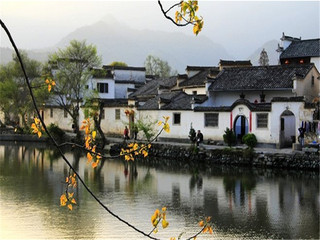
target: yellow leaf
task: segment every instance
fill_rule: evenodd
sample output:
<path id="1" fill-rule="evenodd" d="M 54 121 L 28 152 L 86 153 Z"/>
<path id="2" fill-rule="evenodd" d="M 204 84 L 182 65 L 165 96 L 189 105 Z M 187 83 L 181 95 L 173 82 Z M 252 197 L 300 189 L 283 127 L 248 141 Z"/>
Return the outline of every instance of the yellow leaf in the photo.
<path id="1" fill-rule="evenodd" d="M 73 198 L 74 193 L 68 193 L 68 198 Z"/>
<path id="2" fill-rule="evenodd" d="M 68 204 L 67 206 L 71 211 L 73 209 L 72 204 Z"/>
<path id="3" fill-rule="evenodd" d="M 45 81 L 46 84 L 49 84 L 50 82 L 47 78 Z"/>
<path id="4" fill-rule="evenodd" d="M 162 210 L 164 213 L 166 211 L 166 207 L 163 207 Z"/>
<path id="5" fill-rule="evenodd" d="M 54 86 L 56 85 L 56 84 L 54 80 L 53 79 L 51 83 L 53 87 Z"/>
<path id="6" fill-rule="evenodd" d="M 71 203 L 76 204 L 76 200 L 73 198 L 71 201 Z"/>
<path id="7" fill-rule="evenodd" d="M 87 155 L 88 163 L 90 163 L 91 162 L 93 158 L 91 154 L 88 152 Z"/>
<path id="8" fill-rule="evenodd" d="M 99 160 L 97 160 L 97 161 L 92 163 L 92 166 L 93 168 L 97 167 L 97 166 L 99 162 Z"/>
<path id="9" fill-rule="evenodd" d="M 95 139 L 96 135 L 96 131 L 92 131 L 92 138 Z"/>
<path id="10" fill-rule="evenodd" d="M 62 194 L 60 198 L 60 204 L 61 206 L 65 206 L 67 202 L 67 199 L 65 194 Z"/>
<path id="11" fill-rule="evenodd" d="M 164 219 L 162 221 L 162 226 L 165 230 L 166 227 L 168 227 L 169 223 Z"/>
<path id="12" fill-rule="evenodd" d="M 162 123 L 164 122 L 160 121 L 158 122 L 158 126 L 162 125 Z"/>
<path id="13" fill-rule="evenodd" d="M 37 133 L 38 134 L 38 138 L 40 138 L 42 134 L 39 130 Z"/>
<path id="14" fill-rule="evenodd" d="M 204 226 L 204 222 L 202 221 L 200 221 L 199 224 L 200 227 L 203 227 Z"/>
<path id="15" fill-rule="evenodd" d="M 48 91 L 51 92 L 52 87 L 49 83 L 48 87 Z"/>
<path id="16" fill-rule="evenodd" d="M 144 150 L 143 149 L 142 153 L 144 157 L 147 157 L 148 156 L 148 152 Z"/>

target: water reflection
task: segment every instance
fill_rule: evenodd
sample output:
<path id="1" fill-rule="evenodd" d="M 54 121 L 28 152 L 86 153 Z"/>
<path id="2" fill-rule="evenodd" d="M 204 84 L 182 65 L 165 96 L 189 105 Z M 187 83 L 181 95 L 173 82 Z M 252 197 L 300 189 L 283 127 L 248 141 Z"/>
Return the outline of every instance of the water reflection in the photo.
<path id="1" fill-rule="evenodd" d="M 209 168 L 202 172 L 201 166 L 181 169 L 177 166 L 155 167 L 151 164 L 143 164 L 137 161 L 128 163 L 120 160 L 104 161 L 95 171 L 86 165 L 86 160 L 81 152 L 71 151 L 66 153 L 72 164 L 100 199 L 118 214 L 148 232 L 151 228 L 149 217 L 157 207 L 167 206 L 170 227 L 167 231 L 158 233 L 158 237 L 170 238 L 184 231 L 191 234 L 199 230 L 196 223 L 204 216 L 211 216 L 216 227 L 214 237 L 221 238 L 319 238 L 319 173 L 307 172 L 292 172 L 219 167 Z M 59 198 L 64 188 L 63 181 L 68 172 L 68 168 L 58 154 L 44 146 L 21 145 L 1 145 L 0 150 L 0 238 L 42 238 L 125 239 L 124 231 L 135 239 L 142 238 L 140 235 L 128 229 L 101 209 L 80 185 L 75 191 L 78 203 L 72 214 L 59 206 Z"/>

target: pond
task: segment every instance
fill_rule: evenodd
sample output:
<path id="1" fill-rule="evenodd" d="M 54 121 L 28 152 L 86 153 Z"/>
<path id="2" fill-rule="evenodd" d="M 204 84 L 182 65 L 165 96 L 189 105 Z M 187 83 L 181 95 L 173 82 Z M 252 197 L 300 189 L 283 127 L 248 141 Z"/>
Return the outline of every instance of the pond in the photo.
<path id="1" fill-rule="evenodd" d="M 65 154 L 95 194 L 115 213 L 145 232 L 150 232 L 152 228 L 150 219 L 155 209 L 166 206 L 169 227 L 165 229 L 159 228 L 159 232 L 153 236 L 163 239 L 169 239 L 184 232 L 183 237 L 189 237 L 201 229 L 197 223 L 206 216 L 211 216 L 214 227 L 213 235 L 203 234 L 196 239 L 257 239 L 266 238 L 270 239 L 319 238 L 319 176 L 317 172 L 252 169 L 219 166 L 204 170 L 184 168 L 180 169 L 173 166 L 157 166 L 142 164 L 137 161 L 133 164 L 127 164 L 121 159 L 107 160 L 94 171 L 88 164 L 86 158 L 78 153 L 70 151 Z M 22 145 L 11 143 L 1 143 L 0 148 L 0 239 L 147 239 L 120 222 L 102 209 L 80 184 L 75 191 L 77 204 L 72 211 L 60 206 L 60 196 L 64 190 L 63 182 L 68 173 L 68 167 L 56 152 L 43 145 Z"/>

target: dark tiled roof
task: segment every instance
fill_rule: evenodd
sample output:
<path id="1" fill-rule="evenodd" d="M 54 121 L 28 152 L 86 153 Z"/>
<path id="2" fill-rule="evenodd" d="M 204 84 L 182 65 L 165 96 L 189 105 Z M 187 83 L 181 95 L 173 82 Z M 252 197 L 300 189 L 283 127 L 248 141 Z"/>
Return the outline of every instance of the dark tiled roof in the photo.
<path id="1" fill-rule="evenodd" d="M 150 81 L 149 82 L 138 89 L 134 93 L 130 94 L 129 98 L 137 98 L 150 97 L 154 96 L 158 94 L 158 87 L 160 86 L 163 88 L 170 88 L 176 85 L 176 77 L 169 77 L 171 78 L 161 79 L 157 79 Z"/>
<path id="2" fill-rule="evenodd" d="M 275 102 L 304 102 L 305 100 L 303 96 L 299 96 L 297 97 L 275 97 L 270 101 Z"/>
<path id="3" fill-rule="evenodd" d="M 201 112 L 229 112 L 233 110 L 236 106 L 242 104 L 247 106 L 251 111 L 256 112 L 260 112 L 271 111 L 271 103 L 252 103 L 245 99 L 239 99 L 236 101 L 230 106 L 209 107 L 205 107 L 199 106 L 194 108 L 194 111 Z"/>
<path id="4" fill-rule="evenodd" d="M 206 81 L 208 76 L 212 75 L 216 75 L 220 72 L 219 71 L 217 67 L 211 67 L 209 68 L 203 69 L 198 73 L 188 79 L 184 81 L 179 84 L 179 87 L 194 87 L 205 86 L 205 81 Z"/>
<path id="5" fill-rule="evenodd" d="M 207 98 L 206 96 L 202 95 L 195 96 L 191 95 L 187 95 L 186 93 L 182 92 L 171 92 L 167 93 L 163 93 L 159 95 L 154 98 L 150 99 L 142 106 L 137 109 L 142 110 L 158 110 L 159 108 L 159 99 L 164 105 L 160 108 L 163 110 L 192 110 L 192 103 L 193 99 L 196 103 L 201 103 L 205 101 Z"/>
<path id="6" fill-rule="evenodd" d="M 297 76 L 304 78 L 314 65 L 312 64 L 304 64 L 302 65 L 292 65 L 262 66 L 248 67 L 230 68 L 226 68 L 213 80 L 211 86 L 210 84 L 209 90 L 214 91 L 224 91 L 247 90 L 268 90 L 285 89 L 289 89 L 293 88 L 293 84 L 292 77 Z"/>
<path id="7" fill-rule="evenodd" d="M 158 103 L 160 99 L 163 102 L 167 102 L 172 100 L 176 95 L 180 94 L 180 92 L 166 92 L 168 93 L 163 93 L 154 97 L 154 98 L 149 99 L 145 104 L 139 107 L 138 106 L 138 110 L 155 110 L 159 109 L 159 105 Z"/>
<path id="8" fill-rule="evenodd" d="M 128 106 L 128 100 L 126 99 L 100 99 L 98 100 L 104 104 L 104 107 L 124 107 Z"/>
<path id="9" fill-rule="evenodd" d="M 124 66 L 115 66 L 107 65 L 103 65 L 103 67 L 101 68 L 108 70 L 124 70 L 139 71 L 144 71 L 146 70 L 145 67 L 140 67 Z"/>
<path id="10" fill-rule="evenodd" d="M 221 58 L 219 64 L 225 66 L 241 66 L 243 65 L 248 66 L 252 66 L 251 61 L 249 60 L 239 61 L 225 60 L 221 60 Z"/>
<path id="11" fill-rule="evenodd" d="M 309 39 L 311 40 L 307 40 L 293 41 L 284 51 L 280 56 L 280 59 L 289 58 L 309 57 L 320 57 L 320 39 Z"/>
<path id="12" fill-rule="evenodd" d="M 201 71 L 206 70 L 212 68 L 212 66 L 187 66 L 186 69 L 186 71 Z"/>

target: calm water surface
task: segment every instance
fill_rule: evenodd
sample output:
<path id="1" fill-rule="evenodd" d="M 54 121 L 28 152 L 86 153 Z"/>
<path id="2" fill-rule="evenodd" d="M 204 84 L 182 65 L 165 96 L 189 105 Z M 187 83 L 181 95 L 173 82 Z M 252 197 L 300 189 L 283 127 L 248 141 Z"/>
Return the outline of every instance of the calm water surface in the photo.
<path id="1" fill-rule="evenodd" d="M 172 166 L 146 166 L 137 162 L 136 166 L 126 164 L 121 160 L 108 160 L 95 171 L 88 166 L 84 157 L 69 151 L 67 156 L 99 198 L 117 214 L 147 233 L 152 229 L 150 218 L 156 208 L 167 206 L 167 217 L 170 224 L 166 230 L 161 229 L 155 236 L 166 240 L 185 231 L 185 238 L 200 230 L 197 224 L 204 216 L 212 216 L 214 227 L 214 235 L 202 235 L 197 239 L 276 239 L 319 238 L 319 173 L 305 172 L 292 172 L 219 167 L 199 171 L 196 167 L 183 169 Z M 82 186 L 78 186 L 75 193 L 78 204 L 72 212 L 59 206 L 59 197 L 64 192 L 63 182 L 69 170 L 63 160 L 52 151 L 44 147 L 30 145 L 18 146 L 10 145 L 0 145 L 0 239 L 145 239 L 140 235 L 112 217 L 97 204 Z"/>

